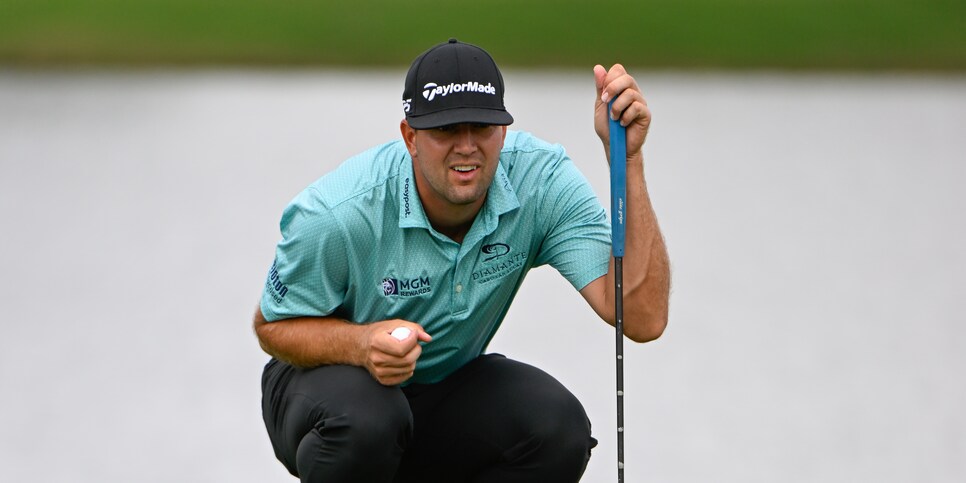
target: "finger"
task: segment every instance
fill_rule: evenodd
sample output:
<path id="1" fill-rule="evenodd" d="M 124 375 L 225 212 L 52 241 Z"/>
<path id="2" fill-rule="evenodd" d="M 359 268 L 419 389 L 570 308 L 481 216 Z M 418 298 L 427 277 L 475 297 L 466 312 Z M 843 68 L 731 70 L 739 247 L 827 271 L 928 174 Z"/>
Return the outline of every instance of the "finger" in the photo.
<path id="1" fill-rule="evenodd" d="M 605 82 L 607 71 L 602 65 L 598 64 L 593 69 L 595 78 L 596 96 L 599 103 L 602 93 Z"/>
<path id="2" fill-rule="evenodd" d="M 370 366 L 380 369 L 393 370 L 405 369 L 410 370 L 414 368 L 416 360 L 422 349 L 415 350 L 402 356 L 398 356 L 381 353 L 373 353 L 370 357 Z"/>
<path id="3" fill-rule="evenodd" d="M 382 368 L 377 368 L 374 370 L 370 371 L 373 377 L 383 385 L 396 385 L 410 378 L 414 373 L 414 369 Z"/>
<path id="4" fill-rule="evenodd" d="M 646 100 L 636 81 L 632 76 L 625 74 L 613 80 L 605 89 L 612 93 L 611 98 L 613 101 L 609 115 L 612 119 L 616 120 L 622 118 L 622 113 L 635 103 L 639 103 L 646 108 Z"/>
<path id="5" fill-rule="evenodd" d="M 595 80 L 595 84 L 598 95 L 601 93 L 606 80 L 607 73 L 607 69 L 598 63 L 593 69 Z"/>
<path id="6" fill-rule="evenodd" d="M 372 347 L 377 350 L 398 357 L 402 357 L 410 351 L 422 340 L 430 336 L 417 324 L 405 322 L 390 325 L 377 331 L 372 340 Z"/>
<path id="7" fill-rule="evenodd" d="M 390 331 L 391 335 L 398 340 L 403 341 L 407 341 L 414 334 L 418 341 L 425 342 L 430 342 L 433 337 L 418 324 L 410 322 L 398 321 L 396 327 Z"/>
<path id="8" fill-rule="evenodd" d="M 629 98 L 622 96 L 614 101 L 614 105 L 609 114 L 614 120 L 619 121 L 622 126 L 626 127 L 638 120 L 645 120 L 649 117 L 650 112 L 645 101 L 640 96 L 633 96 Z"/>
<path id="9" fill-rule="evenodd" d="M 432 340 L 432 336 L 427 332 L 418 324 L 410 322 L 406 322 L 402 325 L 400 325 L 392 331 L 393 336 L 400 340 L 408 340 L 411 334 L 415 334 L 415 337 L 422 342 L 428 342 Z M 401 337 L 397 336 L 397 331 L 400 331 L 405 329 L 407 337 Z"/>
<path id="10" fill-rule="evenodd" d="M 422 351 L 422 347 L 417 344 L 402 358 L 401 357 L 401 362 L 404 362 L 405 366 L 413 370 L 415 369 L 416 363 L 420 356 Z"/>
<path id="11" fill-rule="evenodd" d="M 379 333 L 372 343 L 372 348 L 373 352 L 383 354 L 395 358 L 399 358 L 405 356 L 412 348 L 417 345 L 415 337 L 411 335 L 406 339 L 400 341 L 387 333 Z"/>
<path id="12" fill-rule="evenodd" d="M 621 126 L 627 127 L 634 123 L 639 122 L 643 123 L 646 127 L 649 124 L 650 112 L 649 108 L 644 103 L 636 102 L 629 107 L 629 108 L 625 110 L 620 119 Z"/>
<path id="13" fill-rule="evenodd" d="M 417 361 L 422 351 L 422 347 L 415 343 L 412 348 L 403 354 L 392 354 L 381 352 L 373 352 L 370 356 L 370 361 L 375 367 L 396 368 L 414 368 Z"/>
<path id="14" fill-rule="evenodd" d="M 388 361 L 388 363 L 384 365 L 374 365 L 373 367 L 376 372 L 382 376 L 388 376 L 408 373 L 415 370 L 415 363 L 413 362 L 396 364 L 400 361 Z"/>
<path id="15" fill-rule="evenodd" d="M 624 68 L 621 64 L 615 64 L 611 69 L 607 71 L 606 75 L 602 81 L 601 98 L 602 102 L 606 103 L 618 95 L 624 90 L 633 85 L 633 78 L 629 76 Z"/>
<path id="16" fill-rule="evenodd" d="M 393 385 L 398 384 L 412 377 L 415 370 L 415 365 L 411 365 L 406 367 L 374 367 L 370 369 L 370 373 L 383 384 L 388 385 Z"/>
<path id="17" fill-rule="evenodd" d="M 411 378 L 415 373 L 411 371 L 407 373 L 396 374 L 383 377 L 376 377 L 377 381 L 381 384 L 387 386 L 395 386 L 400 384 Z"/>
<path id="18" fill-rule="evenodd" d="M 626 77 L 618 79 L 606 86 L 604 95 L 608 97 L 606 102 L 614 101 L 622 110 L 635 100 L 643 100 L 643 96 L 632 77 L 626 76 Z"/>

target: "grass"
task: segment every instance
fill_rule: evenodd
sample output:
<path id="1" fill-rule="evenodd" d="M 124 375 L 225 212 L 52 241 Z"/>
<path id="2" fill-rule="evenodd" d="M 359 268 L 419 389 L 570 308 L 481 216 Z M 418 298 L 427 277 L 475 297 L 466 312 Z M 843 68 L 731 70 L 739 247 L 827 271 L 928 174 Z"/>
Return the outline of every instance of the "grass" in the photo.
<path id="1" fill-rule="evenodd" d="M 0 65 L 329 65 L 352 66 L 405 65 L 422 50 L 451 36 L 486 47 L 503 66 L 582 66 L 619 61 L 636 66 L 689 69 L 744 69 L 903 70 L 966 71 L 966 0 L 569 0 L 409 1 L 209 0 L 0 0 Z"/>

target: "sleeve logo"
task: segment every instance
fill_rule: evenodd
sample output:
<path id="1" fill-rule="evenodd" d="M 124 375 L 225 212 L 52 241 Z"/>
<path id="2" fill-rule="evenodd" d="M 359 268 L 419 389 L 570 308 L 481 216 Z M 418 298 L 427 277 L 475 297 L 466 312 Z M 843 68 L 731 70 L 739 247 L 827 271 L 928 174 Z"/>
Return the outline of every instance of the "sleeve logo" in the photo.
<path id="1" fill-rule="evenodd" d="M 280 304 L 284 298 L 288 291 L 288 287 L 281 280 L 278 272 L 277 263 L 277 258 L 274 262 L 268 274 L 268 276 L 266 283 L 266 290 L 272 297 L 275 302 Z"/>

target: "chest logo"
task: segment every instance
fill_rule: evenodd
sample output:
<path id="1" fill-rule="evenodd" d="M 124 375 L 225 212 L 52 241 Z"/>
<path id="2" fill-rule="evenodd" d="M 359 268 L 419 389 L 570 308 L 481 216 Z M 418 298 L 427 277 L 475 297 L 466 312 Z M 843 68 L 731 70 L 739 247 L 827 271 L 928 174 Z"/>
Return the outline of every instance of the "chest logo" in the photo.
<path id="1" fill-rule="evenodd" d="M 482 261 L 487 262 L 500 257 L 509 253 L 510 249 L 509 245 L 502 243 L 494 243 L 496 244 L 482 245 L 481 251 L 485 254 L 490 256 Z"/>
<path id="2" fill-rule="evenodd" d="M 489 245 L 483 245 L 481 252 L 490 256 L 482 260 L 481 267 L 472 273 L 472 280 L 477 283 L 482 284 L 502 279 L 507 276 L 516 273 L 524 266 L 528 258 L 528 253 L 519 251 L 511 253 L 510 247 L 506 244 L 500 243 Z"/>
<path id="3" fill-rule="evenodd" d="M 418 277 L 410 279 L 384 278 L 382 281 L 382 287 L 383 295 L 387 297 L 393 296 L 410 297 L 431 293 L 432 289 L 431 282 L 429 277 Z"/>

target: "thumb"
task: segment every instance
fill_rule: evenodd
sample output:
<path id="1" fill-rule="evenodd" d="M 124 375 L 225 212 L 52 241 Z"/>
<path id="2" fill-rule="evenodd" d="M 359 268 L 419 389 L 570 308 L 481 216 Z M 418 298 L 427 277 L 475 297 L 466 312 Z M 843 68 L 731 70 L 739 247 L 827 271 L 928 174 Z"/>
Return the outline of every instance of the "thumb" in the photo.
<path id="1" fill-rule="evenodd" d="M 594 68 L 595 84 L 596 88 L 597 100 L 598 103 L 602 102 L 601 99 L 602 91 L 607 72 L 605 68 L 602 65 L 598 64 Z"/>

